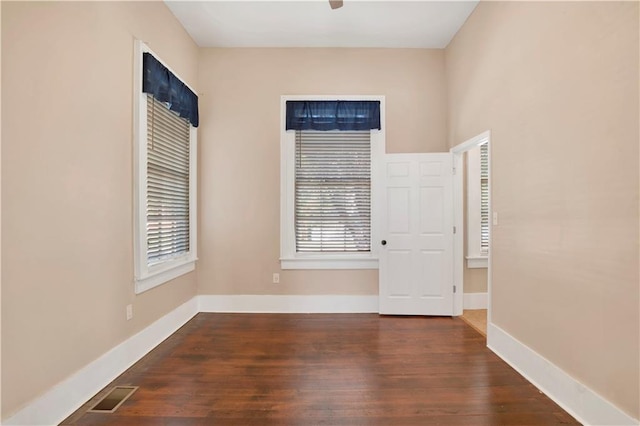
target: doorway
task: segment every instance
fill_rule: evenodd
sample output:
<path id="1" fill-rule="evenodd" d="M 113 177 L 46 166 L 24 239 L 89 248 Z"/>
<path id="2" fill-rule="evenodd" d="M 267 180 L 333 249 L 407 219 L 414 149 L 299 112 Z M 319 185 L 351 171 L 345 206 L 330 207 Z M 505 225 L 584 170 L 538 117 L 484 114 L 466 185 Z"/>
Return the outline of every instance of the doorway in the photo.
<path id="1" fill-rule="evenodd" d="M 457 290 L 454 296 L 454 315 L 458 315 L 486 337 L 487 324 L 491 322 L 490 296 L 491 292 L 491 226 L 498 221 L 491 208 L 491 154 L 491 132 L 486 131 L 458 145 L 451 149 L 454 166 L 453 186 L 454 220 L 455 231 L 454 238 L 454 284 Z"/>

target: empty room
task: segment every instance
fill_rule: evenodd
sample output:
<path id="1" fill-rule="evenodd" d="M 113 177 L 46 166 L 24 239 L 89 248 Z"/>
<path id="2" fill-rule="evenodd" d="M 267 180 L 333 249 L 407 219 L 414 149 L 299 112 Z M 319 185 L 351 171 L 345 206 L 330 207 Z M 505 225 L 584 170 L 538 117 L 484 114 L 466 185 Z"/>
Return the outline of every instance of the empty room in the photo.
<path id="1" fill-rule="evenodd" d="M 549 424 L 638 425 L 640 420 L 640 18 L 639 1 L 513 2 L 509 1 L 148 1 L 1 1 L 0 423 L 7 425 L 431 425 L 545 425 Z"/>

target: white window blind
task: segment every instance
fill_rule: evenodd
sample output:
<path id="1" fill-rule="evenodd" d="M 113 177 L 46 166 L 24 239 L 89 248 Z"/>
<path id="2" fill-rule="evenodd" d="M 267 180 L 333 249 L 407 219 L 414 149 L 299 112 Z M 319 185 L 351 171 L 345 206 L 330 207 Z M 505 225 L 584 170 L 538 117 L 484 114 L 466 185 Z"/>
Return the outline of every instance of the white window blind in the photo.
<path id="1" fill-rule="evenodd" d="M 190 123 L 170 110 L 166 105 L 147 95 L 147 195 L 146 206 L 147 228 L 147 265 L 153 265 L 180 256 L 189 251 L 190 247 L 189 195 L 190 139 Z"/>
<path id="2" fill-rule="evenodd" d="M 480 146 L 480 172 L 481 184 L 480 186 L 481 192 L 481 253 L 484 254 L 488 253 L 489 247 L 489 185 L 488 162 L 488 144 L 486 143 Z"/>
<path id="3" fill-rule="evenodd" d="M 296 131 L 295 168 L 295 235 L 297 252 L 370 252 L 371 246 L 371 147 L 369 131 Z"/>

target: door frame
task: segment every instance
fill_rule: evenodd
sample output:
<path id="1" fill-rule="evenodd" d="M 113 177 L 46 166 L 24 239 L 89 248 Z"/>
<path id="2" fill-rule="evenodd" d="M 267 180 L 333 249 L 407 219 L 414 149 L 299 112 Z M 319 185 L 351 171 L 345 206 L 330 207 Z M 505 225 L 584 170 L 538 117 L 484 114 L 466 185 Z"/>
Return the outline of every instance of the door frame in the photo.
<path id="1" fill-rule="evenodd" d="M 464 279 L 464 262 L 465 258 L 464 247 L 464 235 L 465 231 L 464 212 L 463 169 L 464 165 L 463 158 L 464 153 L 480 145 L 486 141 L 488 146 L 489 194 L 489 249 L 487 271 L 487 323 L 491 323 L 492 265 L 492 224 L 493 220 L 492 197 L 492 187 L 493 179 L 491 165 L 491 130 L 486 131 L 451 148 L 452 158 L 454 171 L 453 178 L 453 222 L 456 230 L 453 243 L 453 278 L 456 289 L 454 296 L 454 316 L 462 315 L 463 311 Z"/>

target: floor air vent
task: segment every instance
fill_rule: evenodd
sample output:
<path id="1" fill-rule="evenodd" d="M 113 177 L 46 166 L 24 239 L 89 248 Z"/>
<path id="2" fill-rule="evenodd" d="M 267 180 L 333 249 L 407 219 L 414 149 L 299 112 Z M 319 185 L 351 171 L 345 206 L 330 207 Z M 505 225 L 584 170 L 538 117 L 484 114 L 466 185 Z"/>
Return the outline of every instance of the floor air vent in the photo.
<path id="1" fill-rule="evenodd" d="M 87 412 L 111 413 L 115 412 L 125 400 L 129 398 L 138 388 L 137 386 L 115 386 L 110 392 Z"/>

